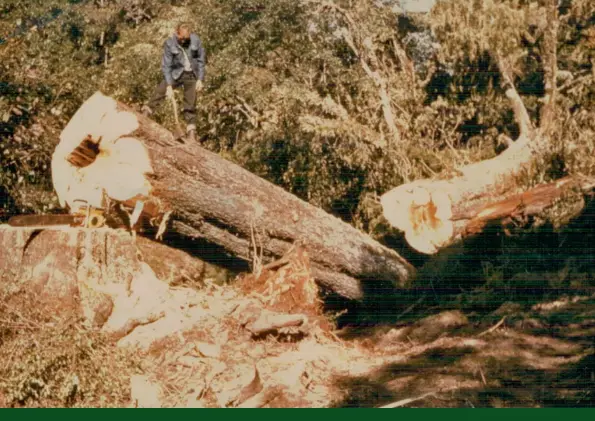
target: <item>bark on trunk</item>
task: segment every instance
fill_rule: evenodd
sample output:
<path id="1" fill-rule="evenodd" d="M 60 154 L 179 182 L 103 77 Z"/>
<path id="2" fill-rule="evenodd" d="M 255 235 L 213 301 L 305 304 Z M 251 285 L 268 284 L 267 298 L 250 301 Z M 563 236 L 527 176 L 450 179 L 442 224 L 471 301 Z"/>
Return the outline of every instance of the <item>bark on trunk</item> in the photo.
<path id="1" fill-rule="evenodd" d="M 595 188 L 595 180 L 581 177 L 566 177 L 555 182 L 541 185 L 519 194 L 514 195 L 508 198 L 488 205 L 478 206 L 469 210 L 466 214 L 453 215 L 452 220 L 456 223 L 458 233 L 463 236 L 481 233 L 487 225 L 498 224 L 502 225 L 506 233 L 510 227 L 517 227 L 522 228 L 531 223 L 534 218 L 546 219 L 557 228 L 563 226 L 581 214 L 586 205 L 585 201 L 586 197 L 592 198 Z"/>
<path id="2" fill-rule="evenodd" d="M 206 282 L 214 282 L 217 284 L 221 284 L 234 276 L 232 272 L 199 259 L 182 250 L 170 247 L 160 242 L 140 236 L 136 236 L 136 245 L 139 252 L 139 259 L 149 265 L 159 279 L 167 283 L 171 286 L 186 286 L 196 288 L 204 286 Z"/>
<path id="3" fill-rule="evenodd" d="M 29 315 L 35 310 L 34 322 L 82 319 L 90 326 L 110 335 L 121 346 L 131 346 L 146 350 L 156 343 L 163 343 L 164 339 L 178 338 L 183 332 L 195 330 L 210 323 L 219 323 L 244 301 L 212 296 L 212 291 L 203 294 L 191 288 L 173 287 L 157 277 L 150 264 L 161 257 L 164 261 L 174 255 L 177 265 L 170 269 L 176 274 L 198 267 L 201 263 L 182 256 L 179 250 L 170 250 L 164 245 L 147 244 L 143 239 L 141 247 L 128 230 L 116 230 L 107 228 L 89 229 L 77 227 L 47 227 L 42 229 L 0 225 L 0 309 L 25 321 L 21 314 Z M 157 271 L 169 276 L 162 266 Z"/>
<path id="4" fill-rule="evenodd" d="M 220 246 L 230 253 L 246 261 L 261 264 L 283 256 L 295 242 L 304 243 L 311 257 L 314 277 L 323 285 L 346 298 L 362 299 L 365 288 L 361 281 L 389 283 L 394 286 L 406 286 L 414 274 L 414 268 L 395 252 L 381 245 L 349 225 L 196 144 L 179 144 L 169 131 L 127 107 L 98 92 L 79 109 L 63 132 L 53 159 L 54 185 L 63 204 L 71 206 L 78 198 L 105 207 L 105 197 L 130 204 L 140 201 L 144 204 L 144 214 L 155 219 L 165 214 L 170 216 L 168 229 L 187 239 L 202 239 Z M 67 157 L 89 137 L 99 146 L 99 154 L 92 164 L 82 168 L 74 166 Z"/>
<path id="5" fill-rule="evenodd" d="M 481 233 L 486 225 L 500 222 L 505 227 L 511 224 L 526 226 L 528 219 L 541 218 L 558 227 L 580 215 L 585 206 L 585 196 L 592 196 L 595 180 L 581 177 L 568 177 L 523 191 L 519 186 L 516 177 L 535 159 L 528 143 L 520 144 L 514 143 L 507 151 L 495 158 L 466 167 L 462 176 L 446 180 L 420 180 L 397 187 L 381 197 L 385 217 L 394 226 L 405 232 L 406 239 L 411 246 L 422 253 L 433 254 L 467 236 Z"/>
<path id="6" fill-rule="evenodd" d="M 112 297 L 115 291 L 128 291 L 132 281 L 141 271 L 141 263 L 137 258 L 137 250 L 133 240 L 129 233 L 110 229 L 54 228 L 43 229 L 14 227 L 0 225 L 0 296 L 5 302 L 26 293 L 32 294 L 36 301 L 33 305 L 44 309 L 49 314 L 64 316 L 78 316 L 82 314 L 89 323 L 98 327 L 103 326 L 112 313 L 113 303 Z"/>
<path id="7" fill-rule="evenodd" d="M 509 147 L 501 154 L 493 158 L 468 165 L 458 169 L 459 175 L 449 179 L 429 179 L 419 180 L 396 187 L 383 195 L 381 201 L 386 219 L 395 227 L 403 231 L 408 242 L 413 248 L 423 253 L 432 254 L 452 244 L 460 239 L 461 229 L 454 221 L 457 215 L 468 214 L 470 210 L 502 200 L 508 195 L 516 193 L 519 174 L 529 168 L 539 149 L 545 142 L 541 132 L 534 130 L 525 106 L 513 83 L 512 67 L 508 59 L 494 52 L 502 78 L 502 87 L 514 113 L 520 134 L 515 142 L 509 141 Z"/>
<path id="8" fill-rule="evenodd" d="M 64 313 L 77 314 L 82 312 L 89 322 L 101 327 L 111 314 L 113 296 L 122 291 L 129 293 L 133 278 L 147 278 L 143 272 L 143 264 L 147 264 L 164 286 L 200 286 L 208 275 L 213 275 L 218 269 L 181 251 L 142 237 L 135 238 L 126 230 L 98 229 L 88 229 L 69 227 L 51 227 L 37 228 L 0 225 L 0 301 L 25 291 L 34 294 L 40 305 L 47 309 L 48 313 Z"/>

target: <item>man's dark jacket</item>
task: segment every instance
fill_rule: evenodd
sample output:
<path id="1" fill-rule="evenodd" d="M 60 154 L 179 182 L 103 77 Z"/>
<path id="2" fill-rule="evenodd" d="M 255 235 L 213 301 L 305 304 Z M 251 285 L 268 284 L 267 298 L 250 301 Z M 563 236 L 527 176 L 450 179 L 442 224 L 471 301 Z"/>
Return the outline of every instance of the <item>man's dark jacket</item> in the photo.
<path id="1" fill-rule="evenodd" d="M 184 55 L 182 51 L 182 47 L 179 43 L 175 34 L 172 37 L 167 39 L 164 44 L 164 51 L 162 61 L 162 71 L 168 85 L 173 85 L 175 81 L 179 79 L 184 71 Z M 191 63 L 192 70 L 197 79 L 204 81 L 205 71 L 205 52 L 201 41 L 197 35 L 193 33 L 190 37 L 190 43 L 185 50 Z"/>

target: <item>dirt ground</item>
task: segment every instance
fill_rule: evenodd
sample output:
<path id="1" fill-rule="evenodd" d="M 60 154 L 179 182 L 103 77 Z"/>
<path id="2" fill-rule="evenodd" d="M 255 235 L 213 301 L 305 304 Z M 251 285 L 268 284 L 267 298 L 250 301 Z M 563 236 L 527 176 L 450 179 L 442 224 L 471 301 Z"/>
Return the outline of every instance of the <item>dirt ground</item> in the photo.
<path id="1" fill-rule="evenodd" d="M 364 348 L 372 359 L 384 360 L 362 376 L 345 376 L 334 383 L 346 394 L 332 404 L 336 406 L 370 406 L 395 405 L 423 407 L 509 407 L 594 406 L 595 368 L 594 360 L 595 316 L 594 309 L 595 295 L 566 297 L 526 308 L 514 302 L 505 303 L 493 313 L 481 314 L 456 310 L 436 314 L 395 327 L 386 326 L 369 329 L 348 330 L 341 336 L 354 346 Z"/>
<path id="2" fill-rule="evenodd" d="M 0 406 L 258 407 L 502 407 L 593 406 L 595 402 L 595 294 L 586 290 L 559 290 L 535 296 L 535 300 L 514 299 L 522 295 L 507 293 L 512 299 L 506 301 L 489 287 L 450 295 L 450 302 L 433 291 L 416 290 L 403 297 L 384 296 L 382 302 L 336 312 L 320 299 L 321 294 L 309 273 L 308 255 L 298 248 L 285 260 L 224 285 L 208 282 L 200 291 L 170 286 L 170 292 L 185 296 L 182 308 L 139 324 L 123 338 L 114 339 L 85 329 L 78 320 L 57 320 L 3 305 L 0 320 L 3 329 L 0 335 Z M 491 301 L 492 306 L 477 306 L 478 302 Z"/>

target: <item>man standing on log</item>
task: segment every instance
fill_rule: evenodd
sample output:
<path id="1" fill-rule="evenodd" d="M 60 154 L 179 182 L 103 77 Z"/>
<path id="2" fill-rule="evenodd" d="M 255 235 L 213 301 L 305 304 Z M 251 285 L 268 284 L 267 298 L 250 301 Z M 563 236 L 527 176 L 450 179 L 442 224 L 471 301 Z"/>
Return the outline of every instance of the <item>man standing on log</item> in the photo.
<path id="1" fill-rule="evenodd" d="M 152 115 L 154 107 L 166 97 L 171 101 L 175 101 L 173 88 L 184 87 L 184 115 L 187 125 L 187 136 L 189 140 L 196 141 L 196 103 L 197 93 L 203 89 L 203 85 L 205 73 L 205 51 L 199 37 L 192 31 L 189 23 L 180 23 L 176 28 L 175 33 L 165 41 L 162 62 L 162 71 L 165 78 L 156 89 L 148 104 L 143 107 L 142 112 L 147 116 Z"/>

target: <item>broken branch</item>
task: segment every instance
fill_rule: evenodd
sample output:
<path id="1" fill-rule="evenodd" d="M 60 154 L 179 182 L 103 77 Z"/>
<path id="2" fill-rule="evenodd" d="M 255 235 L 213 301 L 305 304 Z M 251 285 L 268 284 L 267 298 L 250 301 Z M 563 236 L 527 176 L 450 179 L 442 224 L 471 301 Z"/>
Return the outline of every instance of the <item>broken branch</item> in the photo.
<path id="1" fill-rule="evenodd" d="M 301 327 L 307 324 L 308 318 L 304 315 L 299 314 L 293 315 L 279 314 L 264 310 L 257 320 L 247 325 L 246 328 L 254 336 L 261 336 L 265 334 L 279 331 L 280 329 L 294 327 Z"/>

